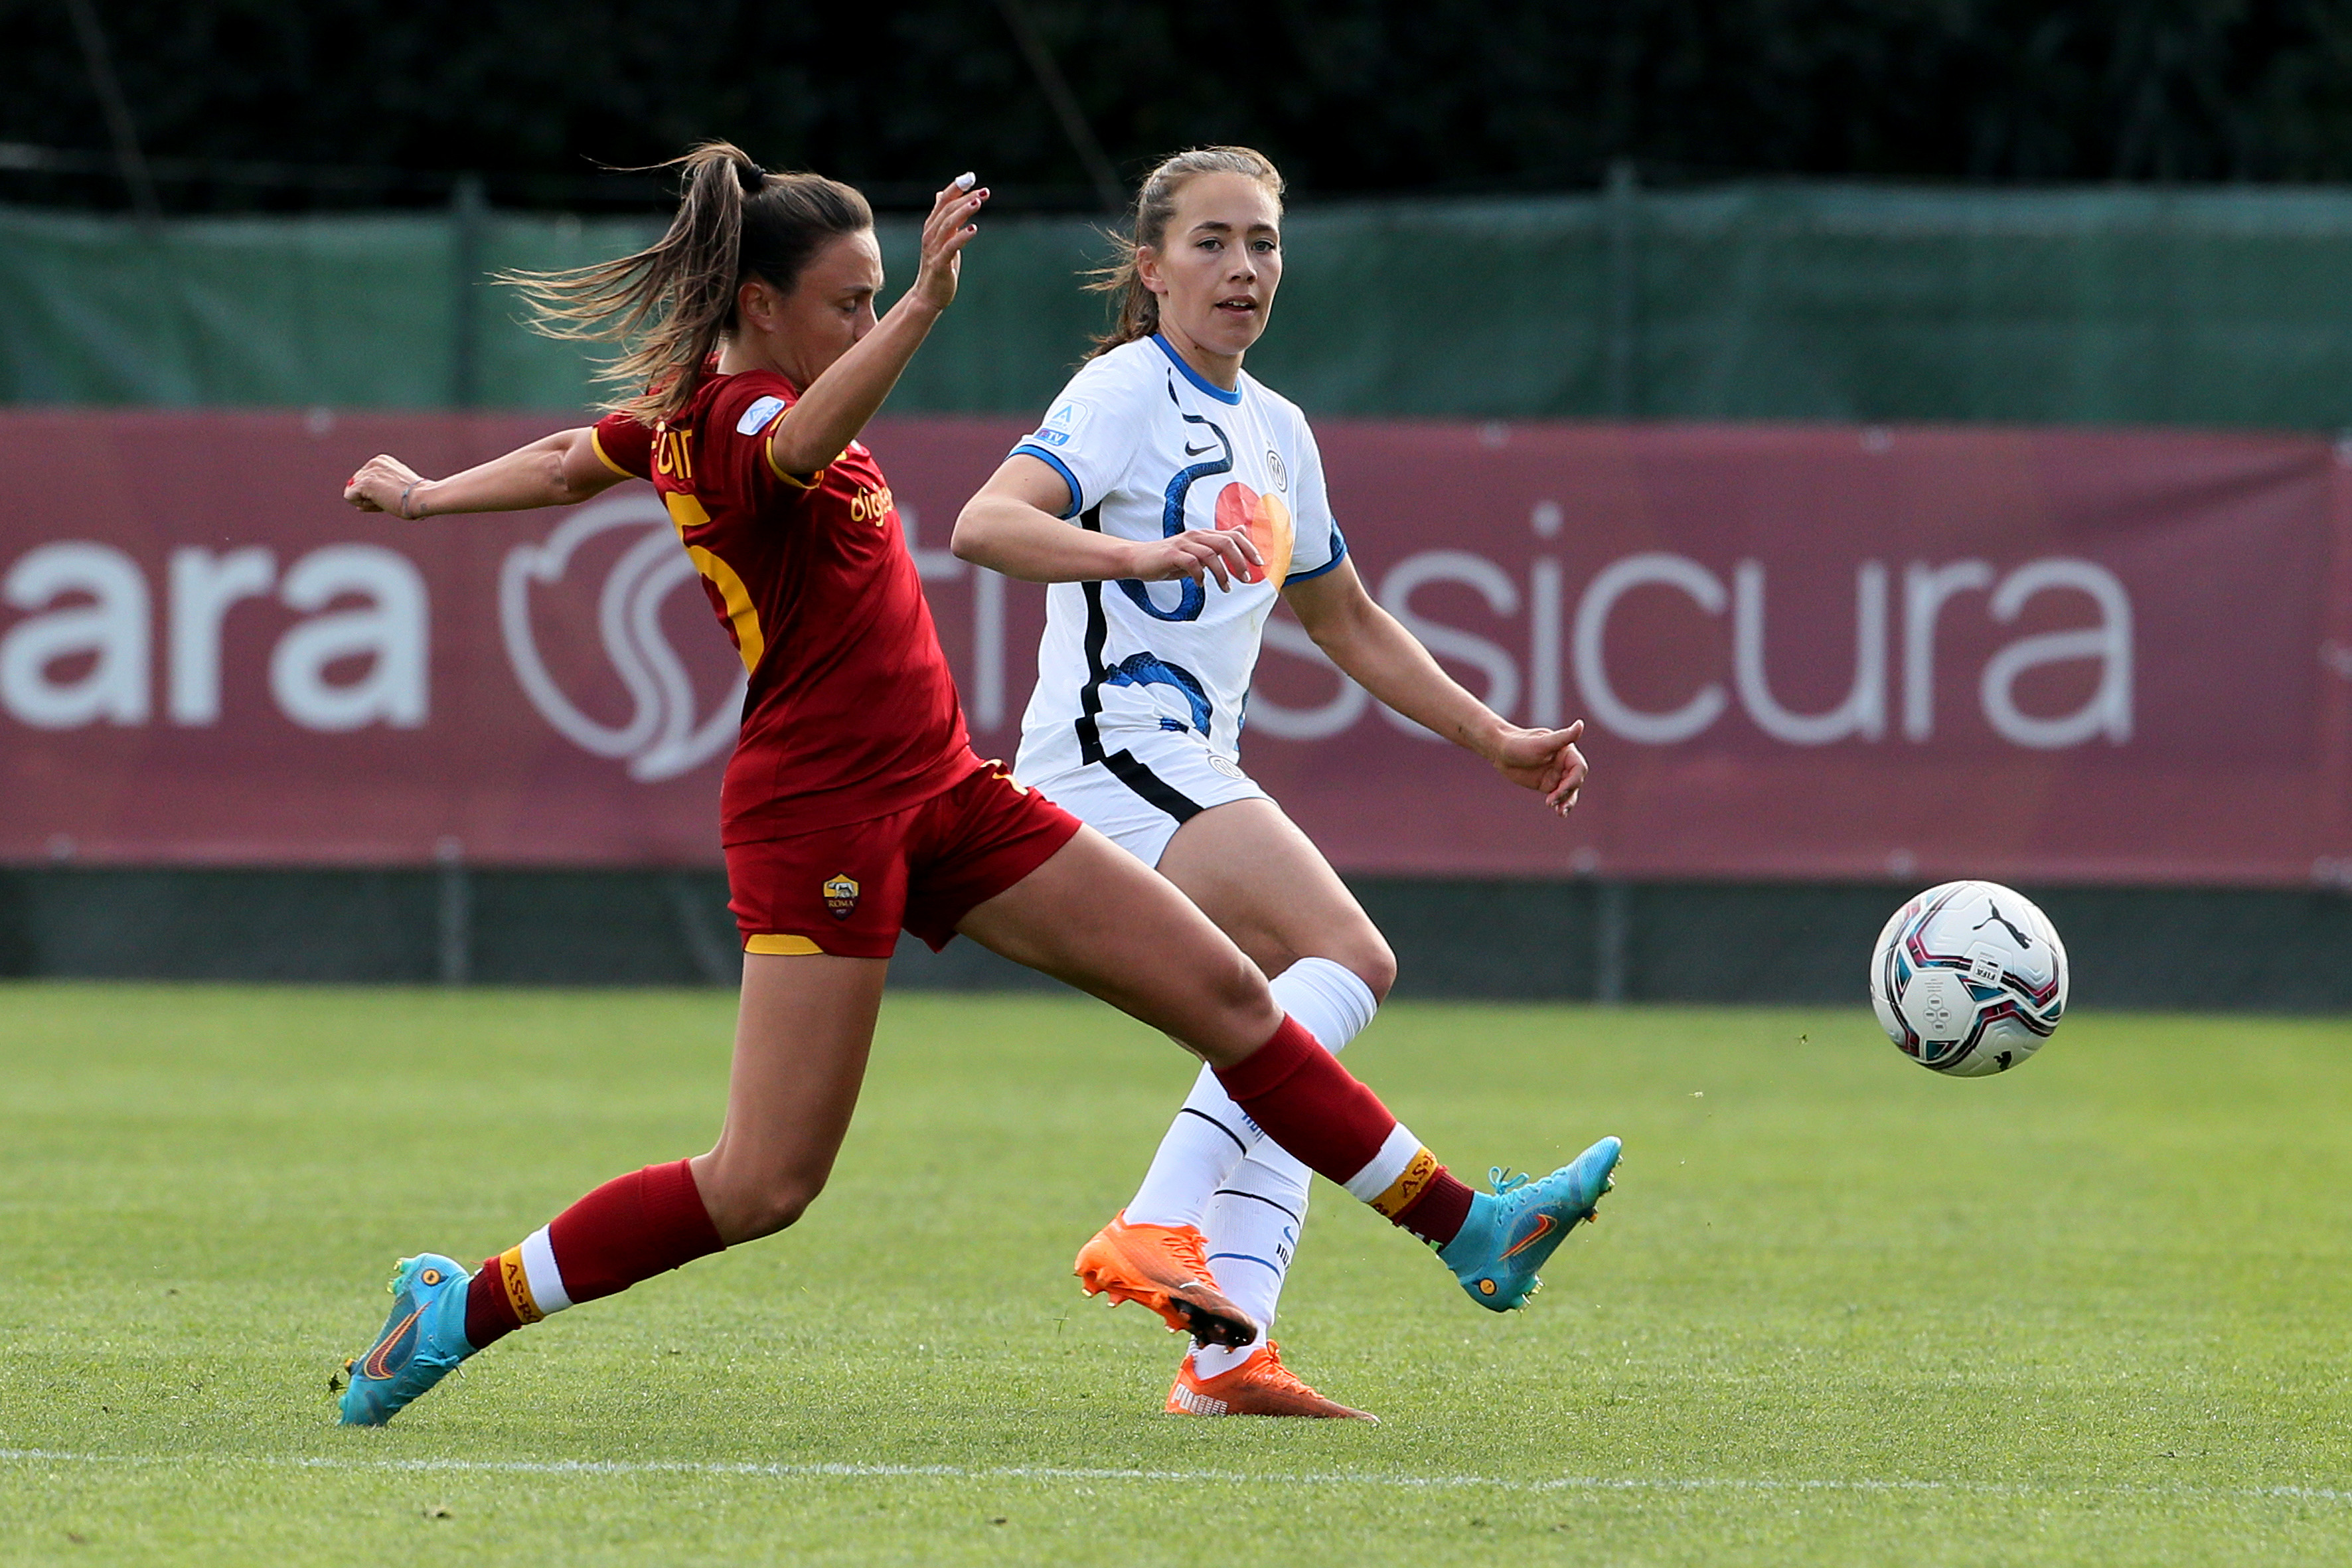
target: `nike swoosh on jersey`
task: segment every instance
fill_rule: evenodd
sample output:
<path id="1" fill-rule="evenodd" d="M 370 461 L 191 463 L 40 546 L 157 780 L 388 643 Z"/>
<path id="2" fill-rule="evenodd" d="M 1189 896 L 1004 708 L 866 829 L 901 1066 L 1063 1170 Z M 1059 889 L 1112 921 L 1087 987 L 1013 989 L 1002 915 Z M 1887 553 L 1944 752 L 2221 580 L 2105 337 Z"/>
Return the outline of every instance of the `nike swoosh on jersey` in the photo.
<path id="1" fill-rule="evenodd" d="M 1198 457 L 1216 448 L 1214 443 L 1204 445 L 1197 447 L 1187 443 L 1184 447 L 1186 455 Z"/>

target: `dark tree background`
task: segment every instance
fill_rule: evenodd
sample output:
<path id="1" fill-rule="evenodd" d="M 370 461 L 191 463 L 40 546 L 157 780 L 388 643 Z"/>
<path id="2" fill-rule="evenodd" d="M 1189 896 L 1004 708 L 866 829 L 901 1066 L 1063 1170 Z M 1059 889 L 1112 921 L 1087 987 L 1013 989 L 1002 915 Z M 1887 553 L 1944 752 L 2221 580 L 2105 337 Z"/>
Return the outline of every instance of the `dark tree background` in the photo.
<path id="1" fill-rule="evenodd" d="M 1650 181 L 1780 173 L 1988 180 L 2328 180 L 2352 177 L 2352 0 L 1262 0 L 1251 6 L 1022 0 L 1024 11 L 1122 177 L 1161 151 L 1208 140 L 1251 142 L 1281 162 L 1301 195 L 1590 186 L 1614 158 L 1632 158 Z M 592 181 L 590 163 L 647 163 L 706 135 L 730 136 L 772 164 L 812 166 L 866 184 L 892 201 L 973 166 L 1017 205 L 1087 205 L 1093 186 L 997 0 L 820 6 L 757 0 L 88 0 L 106 34 L 138 135 L 173 209 L 441 199 L 455 171 L 481 171 L 496 200 L 551 205 L 649 200 L 652 182 Z M 83 154 L 61 161 L 15 150 L 0 197 L 91 205 L 126 199 L 68 0 L 0 0 L 0 142 Z"/>

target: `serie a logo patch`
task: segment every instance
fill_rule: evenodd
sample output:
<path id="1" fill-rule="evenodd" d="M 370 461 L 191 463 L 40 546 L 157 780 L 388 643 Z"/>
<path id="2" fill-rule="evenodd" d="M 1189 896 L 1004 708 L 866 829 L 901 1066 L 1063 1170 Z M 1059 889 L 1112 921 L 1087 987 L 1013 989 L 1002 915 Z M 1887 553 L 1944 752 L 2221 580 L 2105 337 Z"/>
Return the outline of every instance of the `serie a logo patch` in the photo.
<path id="1" fill-rule="evenodd" d="M 837 875 L 823 884 L 823 894 L 827 908 L 837 920 L 845 920 L 855 910 L 859 900 L 861 889 L 857 881 L 845 875 Z"/>

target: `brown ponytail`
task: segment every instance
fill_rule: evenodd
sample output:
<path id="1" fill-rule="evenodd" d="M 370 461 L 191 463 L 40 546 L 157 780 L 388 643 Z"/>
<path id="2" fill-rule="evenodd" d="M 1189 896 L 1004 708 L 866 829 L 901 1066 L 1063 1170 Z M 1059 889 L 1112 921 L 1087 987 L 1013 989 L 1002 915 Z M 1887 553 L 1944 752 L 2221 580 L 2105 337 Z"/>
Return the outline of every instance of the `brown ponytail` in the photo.
<path id="1" fill-rule="evenodd" d="M 827 240 L 872 227 L 872 211 L 862 195 L 848 185 L 807 173 L 769 174 L 731 143 L 709 141 L 664 165 L 682 170 L 680 205 L 666 234 L 651 247 L 612 260 L 559 272 L 501 272 L 499 279 L 518 286 L 530 307 L 533 330 L 569 341 L 620 342 L 623 352 L 599 365 L 597 380 L 634 389 L 635 395 L 605 405 L 649 423 L 675 413 L 691 398 L 709 357 L 736 325 L 737 291 L 753 275 L 788 294 L 809 261 Z"/>
<path id="2" fill-rule="evenodd" d="M 1274 198 L 1278 209 L 1286 186 L 1282 176 L 1266 156 L 1240 145 L 1193 148 L 1166 158 L 1146 176 L 1137 194 L 1128 234 L 1111 236 L 1120 253 L 1118 261 L 1091 274 L 1087 289 L 1118 297 L 1118 317 L 1112 328 L 1094 342 L 1089 360 L 1122 344 L 1149 337 L 1159 331 L 1159 300 L 1142 282 L 1137 264 L 1138 250 L 1146 246 L 1157 250 L 1163 245 L 1181 190 L 1196 175 L 1221 173 L 1237 174 L 1259 182 Z"/>

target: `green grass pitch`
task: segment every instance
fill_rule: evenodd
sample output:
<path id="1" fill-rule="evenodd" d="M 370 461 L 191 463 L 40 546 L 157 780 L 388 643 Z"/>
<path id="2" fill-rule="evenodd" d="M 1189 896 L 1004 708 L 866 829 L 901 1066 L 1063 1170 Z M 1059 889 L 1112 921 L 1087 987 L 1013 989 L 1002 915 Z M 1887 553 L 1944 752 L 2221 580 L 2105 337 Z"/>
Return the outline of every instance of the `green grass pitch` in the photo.
<path id="1" fill-rule="evenodd" d="M 1863 1011 L 1391 1006 L 1349 1058 L 1458 1168 L 1550 1164 L 1605 1131 L 1627 1139 L 1628 1165 L 1599 1226 L 1570 1239 L 1529 1311 L 1502 1319 L 1475 1310 L 1426 1254 L 1324 1185 L 1278 1332 L 1295 1367 L 1384 1426 L 1199 1420 L 1159 1414 L 1178 1347 L 1142 1310 L 1083 1301 L 1067 1270 L 1074 1249 L 1129 1192 L 1190 1074 L 1173 1047 L 1084 999 L 894 998 L 862 1110 L 831 1190 L 798 1229 L 514 1335 L 383 1432 L 331 1426 L 328 1373 L 378 1327 L 394 1256 L 428 1247 L 478 1259 L 611 1173 L 702 1149 L 715 1128 L 732 1005 L 719 994 L 272 990 L 0 986 L 0 1553 L 7 1563 L 2341 1563 L 2352 1559 L 2352 1457 L 2346 1373 L 2352 1024 L 2084 1016 L 2023 1069 L 1992 1081 L 1943 1081 L 1899 1060 Z"/>

